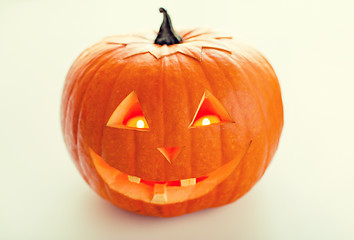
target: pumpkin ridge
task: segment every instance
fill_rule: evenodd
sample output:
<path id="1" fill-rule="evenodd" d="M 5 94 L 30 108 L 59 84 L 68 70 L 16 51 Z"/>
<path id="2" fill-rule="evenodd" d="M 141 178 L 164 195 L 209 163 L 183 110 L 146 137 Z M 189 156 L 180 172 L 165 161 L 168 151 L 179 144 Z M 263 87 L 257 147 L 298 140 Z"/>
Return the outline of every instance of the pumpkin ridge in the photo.
<path id="1" fill-rule="evenodd" d="M 247 85 L 249 90 L 253 92 L 252 96 L 258 101 L 256 101 L 259 109 L 261 110 L 262 114 L 262 121 L 265 127 L 266 127 L 265 120 L 266 119 L 265 116 L 264 110 L 261 104 L 261 100 L 262 96 L 259 96 L 259 95 L 255 89 L 251 85 L 251 81 L 254 83 L 256 83 L 251 80 L 251 77 L 245 72 L 244 68 L 240 66 L 237 62 L 235 58 L 231 58 L 231 60 L 233 63 L 233 65 L 237 66 L 237 67 L 242 75 L 248 80 L 243 82 L 247 83 Z M 248 66 L 252 68 L 252 69 L 251 73 L 252 75 L 255 70 L 252 66 L 249 61 L 242 56 L 243 61 L 246 61 Z M 261 64 L 257 62 L 257 66 L 259 64 Z"/>
<path id="2" fill-rule="evenodd" d="M 252 88 L 253 92 L 256 92 L 256 96 L 258 100 L 257 102 L 259 103 L 261 114 L 262 112 L 264 126 L 266 131 L 265 137 L 267 141 L 265 141 L 265 147 L 267 148 L 265 161 L 261 161 L 265 165 L 271 157 L 270 154 L 270 149 L 271 135 L 270 128 L 266 123 L 265 119 L 267 119 L 270 117 L 266 117 L 266 115 L 265 111 L 267 110 L 267 106 L 266 105 L 262 105 L 261 100 L 262 98 L 263 100 L 263 94 L 259 93 L 258 89 Z M 245 58 L 244 57 L 245 64 L 246 62 L 248 66 L 251 70 L 250 72 L 251 74 L 258 73 L 257 69 L 254 66 L 254 64 L 252 64 Z M 267 76 L 261 76 L 265 73 L 267 73 L 267 71 L 266 71 L 261 68 L 263 73 L 260 77 L 259 74 L 256 74 L 257 78 L 255 79 L 264 78 Z M 248 77 L 250 84 L 253 83 L 252 86 L 255 86 L 256 84 L 253 77 Z M 268 91 L 272 91 L 272 89 L 270 90 L 264 90 L 264 94 L 266 99 L 270 99 L 268 92 Z M 257 66 L 259 65 L 263 66 L 257 60 Z M 262 89 L 264 89 L 263 86 Z M 261 167 L 264 168 L 264 166 Z"/>
<path id="3" fill-rule="evenodd" d="M 233 85 L 234 87 L 235 85 L 231 83 L 233 79 L 228 73 L 228 71 L 225 71 L 223 66 L 221 66 L 221 65 L 216 59 L 212 58 L 214 62 L 218 67 L 218 68 L 223 70 L 222 71 L 224 78 L 222 79 L 226 79 L 226 80 L 232 88 Z M 238 108 L 242 108 L 239 106 L 241 106 L 239 97 L 236 97 L 235 98 L 236 102 L 237 100 Z M 226 131 L 222 128 L 220 128 L 220 136 L 225 135 L 224 131 Z M 222 155 L 222 159 L 224 159 L 224 155 L 223 148 L 221 149 Z M 221 137 L 222 144 L 223 147 L 224 145 L 224 141 L 222 141 L 224 138 Z M 237 89 L 234 89 L 235 95 L 237 96 Z M 226 109 L 226 110 L 230 115 L 230 110 L 232 109 Z M 233 122 L 234 123 L 235 123 L 233 118 L 230 116 Z M 244 120 L 245 118 L 245 116 L 243 115 L 242 116 Z M 223 104 L 224 106 L 226 105 L 224 104 Z M 245 120 L 243 121 L 246 122 Z M 248 132 L 249 134 L 249 131 Z M 224 162 L 223 163 L 224 165 Z"/>
<path id="4" fill-rule="evenodd" d="M 243 79 L 249 79 L 246 82 L 248 86 L 248 89 L 254 94 L 252 94 L 257 100 L 257 104 L 262 114 L 262 116 L 263 128 L 267 129 L 267 127 L 265 123 L 265 114 L 263 109 L 260 104 L 260 100 L 262 97 L 257 94 L 255 95 L 256 90 L 250 86 L 250 80 L 251 76 L 248 75 L 240 65 L 239 66 L 235 60 L 234 62 L 234 58 L 231 58 L 234 63 L 234 64 L 243 76 Z M 268 152 L 269 154 L 269 147 L 268 149 L 269 144 L 268 139 L 268 130 L 267 133 L 264 137 L 265 137 L 264 141 L 266 145 L 265 150 L 266 148 L 266 159 L 262 161 L 263 160 L 258 161 L 264 164 L 269 157 Z M 235 187 L 234 191 L 229 191 L 232 192 L 231 196 L 235 196 L 238 190 L 239 192 L 240 190 L 238 186 L 242 183 L 237 183 Z M 227 70 L 222 72 L 226 75 L 225 79 L 233 79 L 229 74 Z M 244 170 L 245 169 L 241 168 L 239 177 L 240 176 L 242 176 Z M 247 124 L 247 130 L 249 133 L 249 127 Z M 218 60 L 214 59 L 216 63 L 217 64 L 218 64 Z M 217 186 L 222 188 L 222 185 Z M 240 163 L 239 164 L 239 166 L 243 166 Z M 225 61 L 225 58 L 223 58 L 223 61 Z M 264 167 L 265 166 L 260 167 L 263 169 Z M 242 116 L 245 117 L 244 113 Z"/>
<path id="5" fill-rule="evenodd" d="M 206 80 L 207 81 L 209 85 L 209 89 L 208 89 L 210 93 L 214 94 L 216 93 L 213 93 L 212 89 L 214 89 L 212 82 L 217 82 L 217 80 L 212 78 L 208 76 L 208 71 L 207 73 L 205 64 L 201 63 L 200 66 L 200 68 L 204 75 Z M 223 164 L 222 155 L 223 157 L 222 146 L 223 142 L 221 138 L 221 131 L 219 131 L 219 135 L 218 139 L 220 140 L 219 149 L 219 157 L 218 166 L 222 166 Z M 211 64 L 216 65 L 216 63 L 212 56 L 208 56 L 210 55 L 206 53 L 203 55 L 206 57 L 208 57 L 208 65 Z M 219 128 L 221 129 L 221 127 L 219 124 Z M 220 69 L 218 65 L 217 68 L 219 68 Z"/>
<path id="6" fill-rule="evenodd" d="M 101 53 L 98 50 L 102 49 L 102 44 L 101 42 L 97 44 L 96 44 L 82 53 L 75 61 L 71 68 L 70 69 L 67 75 L 67 79 L 70 79 L 76 74 L 78 70 L 81 70 L 79 75 L 78 78 L 81 79 L 83 74 L 85 74 L 87 69 L 90 69 L 99 59 L 104 57 L 107 54 L 109 54 L 118 49 L 120 47 L 114 47 L 107 49 L 105 49 L 105 51 Z M 87 62 L 81 63 L 81 65 L 86 64 L 86 66 L 84 65 L 84 69 L 80 69 L 80 67 L 76 64 L 75 64 L 77 61 L 82 59 L 83 58 L 88 58 Z M 69 91 L 68 95 L 71 95 L 73 90 L 78 83 L 76 81 L 69 90 L 66 91 Z M 91 56 L 87 56 L 87 54 L 83 56 L 85 52 L 88 52 L 89 50 L 92 51 L 97 51 L 93 53 L 92 52 Z M 65 84 L 69 83 L 68 82 L 67 80 Z"/>
<path id="7" fill-rule="evenodd" d="M 266 137 L 267 139 L 266 143 L 267 151 L 267 158 L 261 163 L 263 163 L 262 170 L 263 173 L 265 169 L 268 164 L 270 159 L 271 159 L 272 155 L 271 151 L 272 135 L 271 127 L 269 125 L 265 124 L 265 127 L 267 131 Z M 262 88 L 263 90 L 264 88 L 264 93 L 261 95 L 265 94 L 265 98 L 269 99 L 270 98 L 270 94 L 267 93 L 269 92 L 273 92 L 273 90 L 271 89 L 265 89 L 263 85 Z M 246 60 L 251 69 L 254 71 L 256 70 L 250 63 L 248 60 Z M 271 109 L 275 109 L 273 105 L 272 107 L 271 101 L 269 101 L 269 108 L 271 108 L 270 110 L 271 112 Z M 268 75 L 267 71 L 266 71 L 262 69 L 262 72 L 266 73 Z M 265 110 L 264 110 L 262 106 L 262 112 L 264 115 Z M 271 117 L 268 117 L 264 116 L 264 119 L 268 119 Z M 257 178 L 259 179 L 264 174 L 262 174 Z M 267 108 L 266 105 L 264 108 Z"/>
<path id="8" fill-rule="evenodd" d="M 236 172 L 239 171 L 237 175 L 238 179 L 236 180 L 238 180 L 233 189 L 228 192 L 230 192 L 230 196 L 227 201 L 228 202 L 233 201 L 236 195 L 238 200 L 239 196 L 237 196 L 237 192 L 239 192 L 241 187 L 239 186 L 243 183 L 241 182 L 239 182 L 240 176 L 244 176 L 243 172 L 245 171 L 245 167 L 244 166 L 246 163 L 247 156 L 250 151 L 252 146 L 253 140 L 252 140 L 246 153 L 245 156 L 239 163 L 236 167 L 235 170 Z M 243 194 L 241 190 L 241 196 L 243 196 L 244 192 Z M 252 186 L 255 184 L 254 182 Z M 231 177 L 231 176 L 232 175 L 228 176 Z"/>
<path id="9" fill-rule="evenodd" d="M 98 141 L 97 142 L 97 146 L 100 148 L 96 150 L 100 155 L 103 155 L 102 149 L 102 141 L 104 134 L 104 130 L 106 126 L 106 121 L 108 109 L 107 107 L 104 114 L 102 117 L 101 131 L 101 135 L 98 139 L 100 140 Z M 104 64 L 110 63 L 111 60 L 112 62 L 112 58 L 109 58 L 95 73 L 92 77 L 90 83 L 96 82 L 97 82 L 101 79 L 97 79 L 97 75 L 102 68 Z M 87 87 L 81 103 L 79 115 L 79 121 L 77 122 L 80 122 L 82 114 L 82 112 L 84 101 L 87 96 L 87 92 L 90 86 L 90 84 Z M 108 103 L 109 101 L 110 103 L 112 94 L 113 94 L 114 86 L 116 83 L 113 79 L 112 82 L 112 88 L 109 89 L 111 89 L 110 96 L 107 101 Z M 119 77 L 122 71 L 127 65 L 127 63 L 124 63 L 124 66 L 123 64 L 119 66 L 120 73 L 118 74 L 118 78 Z M 78 140 L 77 139 L 77 144 L 79 148 L 80 146 Z M 95 147 L 93 146 L 89 146 L 90 148 Z M 78 126 L 78 131 L 80 128 L 80 126 Z"/>
<path id="10" fill-rule="evenodd" d="M 223 149 L 224 143 L 223 139 L 225 139 L 221 136 L 223 136 L 223 129 L 220 125 L 220 130 L 219 135 L 220 141 L 221 145 L 220 143 L 221 149 L 220 147 L 221 159 L 221 164 L 219 165 L 225 164 L 224 159 L 224 154 Z M 213 61 L 213 62 L 218 68 L 219 69 L 224 69 L 214 58 L 208 55 L 209 59 Z M 225 72 L 223 70 L 221 71 L 224 77 L 223 79 L 230 79 L 229 75 L 227 78 Z M 226 109 L 227 113 L 229 114 L 230 111 Z M 224 103 L 223 106 L 225 105 Z"/>
<path id="11" fill-rule="evenodd" d="M 263 163 L 262 170 L 264 167 L 264 162 L 266 162 L 269 158 L 269 143 L 268 136 L 269 134 L 268 129 L 265 123 L 265 113 L 263 108 L 261 104 L 261 99 L 264 98 L 257 93 L 256 94 L 256 89 L 254 89 L 251 85 L 251 78 L 238 63 L 235 59 L 236 58 L 232 58 L 229 60 L 233 61 L 234 65 L 239 69 L 242 74 L 244 79 L 249 79 L 246 82 L 248 86 L 249 91 L 251 91 L 252 95 L 255 99 L 259 110 L 261 112 L 263 129 L 265 129 L 266 130 L 264 136 L 260 135 L 264 140 L 265 145 L 264 147 L 265 153 L 262 153 L 266 156 L 265 159 L 258 161 Z M 242 183 L 237 183 L 233 190 L 231 195 L 231 199 L 235 197 L 236 194 L 239 190 L 239 184 L 241 184 Z M 244 168 L 244 164 L 247 164 L 245 163 L 241 164 L 239 164 L 240 168 L 239 172 L 240 171 L 238 176 L 243 176 Z M 247 59 L 246 60 L 244 56 L 241 56 L 243 60 L 243 61 L 247 61 L 247 65 L 253 69 L 252 72 L 254 72 L 254 69 L 252 65 Z M 257 61 L 257 65 L 259 64 Z M 254 84 L 253 80 L 252 83 Z"/>
<path id="12" fill-rule="evenodd" d="M 165 137 L 166 131 L 165 132 L 166 125 L 165 127 L 167 121 L 166 120 L 166 113 L 170 112 L 168 108 L 166 112 L 166 106 L 165 101 L 166 101 L 165 97 L 165 93 L 164 89 L 166 89 L 166 83 L 165 85 L 166 77 L 166 66 L 168 59 L 169 58 L 164 58 L 160 60 L 161 78 L 161 90 L 160 95 L 162 99 L 162 105 L 163 114 L 161 127 L 162 125 L 164 128 L 163 134 L 161 134 L 161 140 L 162 146 L 165 146 L 166 144 L 166 135 Z M 160 171 L 164 173 L 163 178 L 164 179 L 165 179 L 167 174 L 166 164 L 163 164 L 163 171 Z"/>
<path id="13" fill-rule="evenodd" d="M 204 62 L 200 62 L 200 64 L 199 68 L 201 73 L 202 73 L 204 77 L 204 81 L 206 81 L 208 86 L 207 89 L 210 89 L 211 85 L 210 86 L 210 82 L 206 75 L 206 74 L 202 68 L 202 66 L 201 65 L 205 63 Z M 192 141 L 191 141 L 193 146 L 196 146 L 197 141 L 195 139 L 195 132 L 194 134 L 191 130 L 191 137 Z M 204 92 L 203 91 L 203 95 L 199 97 L 198 103 L 194 109 L 193 112 L 193 116 L 198 109 L 198 107 L 200 100 L 204 94 Z M 194 164 L 191 160 L 191 170 L 192 174 L 194 172 L 196 167 L 195 166 L 195 162 Z M 193 156 L 196 154 L 194 151 L 191 151 L 192 160 L 197 158 Z M 203 87 L 204 89 L 204 86 Z"/>
<path id="14" fill-rule="evenodd" d="M 63 116 L 68 116 L 68 113 L 71 109 L 68 107 L 71 101 L 74 94 L 73 93 L 79 83 L 79 81 L 74 82 L 72 79 L 77 72 L 80 68 L 76 65 L 73 65 L 70 69 L 67 75 L 65 84 L 64 88 L 65 90 L 63 94 L 62 98 L 66 97 L 70 98 L 66 101 L 62 107 L 63 111 Z M 98 59 L 103 58 L 105 54 L 114 51 L 113 49 L 109 49 L 98 57 L 93 57 L 87 62 L 87 66 L 83 69 L 77 78 L 82 80 L 82 76 L 87 73 L 86 70 L 91 68 L 95 63 Z M 65 131 L 66 124 L 67 120 L 65 120 L 64 123 L 63 130 Z M 77 58 L 80 59 L 81 55 Z M 70 89 L 66 89 L 69 87 L 70 85 Z M 64 110 L 66 110 L 65 112 L 64 114 Z M 76 67 L 77 69 L 74 68 Z"/>
<path id="15" fill-rule="evenodd" d="M 190 150 L 192 148 L 191 139 L 191 135 L 190 131 L 186 131 L 188 132 L 188 135 L 189 143 L 185 145 L 189 146 L 188 147 L 189 154 L 188 159 L 189 157 L 189 162 L 188 167 L 189 165 L 188 172 L 188 173 L 191 177 L 192 170 L 192 166 L 191 162 L 192 160 Z M 184 80 L 182 86 L 183 84 L 183 88 L 186 94 L 185 95 L 187 99 L 186 102 L 190 103 L 189 99 L 190 99 L 188 90 L 186 80 L 187 82 L 186 78 L 180 78 Z M 177 59 L 178 64 L 175 64 L 177 65 L 181 73 L 182 71 L 182 66 L 181 62 L 179 58 L 179 55 L 175 55 L 176 61 Z M 188 108 L 188 116 L 190 116 L 190 108 Z M 186 146 L 185 149 L 186 151 Z"/>
<path id="16" fill-rule="evenodd" d="M 90 68 L 94 65 L 97 60 L 107 57 L 107 58 L 109 57 L 105 54 L 109 54 L 115 50 L 111 49 L 99 56 L 91 59 L 87 62 L 88 66 L 80 72 L 79 76 L 77 78 L 81 80 L 81 83 L 82 85 L 85 80 L 85 74 L 86 76 Z M 73 92 L 77 91 L 77 86 L 80 85 L 80 81 L 75 81 L 77 82 L 73 82 L 72 86 L 67 95 L 69 98 L 67 102 L 67 105 L 64 107 L 66 110 L 65 116 L 68 116 L 68 112 L 69 112 L 72 110 L 68 107 L 72 100 L 72 99 L 75 95 Z M 74 75 L 78 72 L 76 71 L 72 73 Z M 105 60 L 102 60 L 102 64 L 103 64 Z M 70 76 L 70 81 L 71 79 L 73 76 Z M 69 78 L 69 73 L 68 76 Z"/>
<path id="17" fill-rule="evenodd" d="M 274 118 L 274 124 L 278 125 L 277 123 L 279 122 L 279 128 L 273 130 L 272 132 L 276 131 L 275 135 L 276 139 L 274 139 L 274 143 L 276 143 L 276 146 L 271 151 L 271 156 L 273 156 L 275 151 L 278 146 L 281 132 L 283 127 L 283 106 L 282 101 L 277 101 L 280 105 L 280 109 L 276 104 L 275 105 L 276 101 L 270 101 L 269 100 L 272 110 L 276 110 L 278 113 L 278 110 L 280 110 L 279 114 L 282 116 L 279 118 Z M 277 77 L 273 68 L 265 57 L 260 53 L 256 50 L 252 50 L 258 55 L 265 64 L 262 64 L 262 71 L 271 79 L 277 79 Z M 267 84 L 265 87 L 270 88 L 268 87 L 272 86 L 270 90 L 265 91 L 266 97 L 270 99 L 270 96 L 274 96 L 274 94 L 266 94 L 269 92 L 278 92 L 280 96 L 276 96 L 281 100 L 281 94 L 280 87 L 278 82 L 272 81 L 271 85 Z M 270 164 L 268 160 L 267 165 Z"/>
<path id="18" fill-rule="evenodd" d="M 78 113 L 77 130 L 76 142 L 77 148 L 78 153 L 80 148 L 85 148 L 83 145 L 82 147 L 79 141 L 79 135 L 83 135 L 79 132 L 81 132 L 79 123 L 81 120 L 82 113 L 82 109 L 84 104 L 85 99 L 87 96 L 87 94 L 88 90 L 93 83 L 99 80 L 100 79 L 96 80 L 97 76 L 97 75 L 102 68 L 111 61 L 113 56 L 109 56 L 106 58 L 108 58 L 101 66 L 97 68 L 95 72 L 92 76 L 87 85 L 81 99 L 80 106 L 78 109 Z M 101 144 L 98 145 L 101 146 L 102 142 L 101 141 L 104 129 L 106 123 L 102 124 L 102 130 L 100 140 Z M 80 159 L 79 160 L 81 164 L 80 164 L 81 166 L 83 162 L 85 162 Z M 100 147 L 99 151 L 100 152 L 102 151 L 102 147 Z M 104 116 L 103 118 L 103 122 L 105 120 Z M 125 64 L 123 67 L 124 68 Z"/>
<path id="19" fill-rule="evenodd" d="M 109 108 L 106 108 L 105 113 L 103 119 L 102 129 L 101 133 L 100 142 L 99 147 L 100 145 L 100 155 L 103 156 L 103 146 L 102 148 L 103 143 L 102 139 L 104 138 L 105 134 L 106 123 L 106 119 L 109 119 L 109 116 L 112 114 L 109 112 Z M 119 67 L 119 72 L 116 76 L 115 79 L 119 79 L 128 65 L 131 64 L 130 61 L 123 61 L 121 65 Z M 116 92 L 117 86 L 117 85 L 121 84 L 119 82 L 115 80 L 111 88 L 110 96 L 109 97 L 107 103 L 112 102 L 112 97 L 114 92 Z M 134 131 L 134 139 L 136 139 L 136 134 Z M 133 144 L 130 145 L 135 147 L 135 145 Z M 135 160 L 137 159 L 135 158 L 134 158 Z M 123 99 L 124 101 L 124 98 Z M 135 154 L 134 155 L 135 157 Z"/>
<path id="20" fill-rule="evenodd" d="M 75 142 L 74 146 L 70 145 L 72 146 L 76 156 L 77 156 L 77 162 L 76 166 L 80 169 L 82 169 L 81 161 L 78 150 L 78 129 L 79 115 L 81 110 L 80 108 L 75 111 L 75 108 L 73 111 L 69 104 L 72 102 L 75 97 L 78 90 L 77 89 L 80 85 L 79 81 L 77 81 L 72 88 L 70 95 L 67 95 L 69 99 L 68 100 L 68 104 L 66 108 L 66 113 L 62 114 L 67 117 L 66 118 L 65 122 L 70 124 L 72 129 L 73 135 L 71 138 L 71 142 Z M 88 82 L 91 80 L 87 79 L 86 80 L 86 76 L 89 72 L 90 67 L 88 67 L 79 75 L 79 79 L 81 79 L 82 83 L 80 84 L 84 86 L 84 91 L 80 96 L 79 100 L 76 100 L 76 104 L 77 106 L 81 106 L 83 97 L 85 94 L 86 90 L 88 86 L 88 83 L 85 84 L 83 83 L 85 80 Z M 92 76 L 106 63 L 109 61 L 109 55 L 115 51 L 117 49 L 112 49 L 97 57 L 102 60 L 101 65 L 98 66 L 96 70 L 92 73 Z M 69 117 L 71 116 L 72 118 Z"/>

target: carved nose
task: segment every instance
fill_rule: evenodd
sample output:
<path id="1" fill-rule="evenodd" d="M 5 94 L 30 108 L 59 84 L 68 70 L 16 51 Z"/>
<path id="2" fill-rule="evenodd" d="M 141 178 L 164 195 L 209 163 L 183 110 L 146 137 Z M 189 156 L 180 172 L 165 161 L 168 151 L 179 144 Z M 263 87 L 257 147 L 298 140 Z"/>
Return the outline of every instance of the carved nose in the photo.
<path id="1" fill-rule="evenodd" d="M 167 160 L 170 163 L 177 158 L 178 154 L 181 152 L 182 148 L 183 147 L 159 147 L 161 148 L 157 148 L 161 153 Z"/>

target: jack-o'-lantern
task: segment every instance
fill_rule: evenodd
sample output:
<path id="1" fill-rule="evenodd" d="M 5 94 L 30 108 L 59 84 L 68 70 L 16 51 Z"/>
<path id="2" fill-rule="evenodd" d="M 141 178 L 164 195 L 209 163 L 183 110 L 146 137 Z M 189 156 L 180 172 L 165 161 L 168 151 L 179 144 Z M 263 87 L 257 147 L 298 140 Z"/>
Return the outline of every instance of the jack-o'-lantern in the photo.
<path id="1" fill-rule="evenodd" d="M 244 195 L 262 176 L 277 148 L 283 124 L 283 110 L 280 90 L 277 78 L 271 66 L 261 54 L 252 48 L 230 37 L 205 30 L 198 29 L 175 32 L 165 9 L 159 9 L 165 16 L 158 35 L 140 34 L 114 36 L 106 38 L 83 52 L 74 63 L 67 76 L 62 99 L 62 126 L 66 144 L 78 169 L 88 184 L 101 196 L 119 207 L 140 214 L 166 217 L 179 215 L 232 202 Z"/>

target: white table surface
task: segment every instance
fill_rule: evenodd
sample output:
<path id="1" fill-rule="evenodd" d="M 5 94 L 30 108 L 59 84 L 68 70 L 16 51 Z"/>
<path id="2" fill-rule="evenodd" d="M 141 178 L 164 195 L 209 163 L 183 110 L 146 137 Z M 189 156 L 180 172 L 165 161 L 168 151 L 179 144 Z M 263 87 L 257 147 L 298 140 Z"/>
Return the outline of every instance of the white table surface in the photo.
<path id="1" fill-rule="evenodd" d="M 186 1 L 135 1 L 82 1 L 0 0 L 0 150 L 0 239 L 145 239 L 238 239 L 265 240 L 310 239 L 354 239 L 354 5 L 352 0 L 323 1 L 317 0 L 282 1 L 275 0 L 227 1 Z M 60 98 L 65 76 L 71 64 L 81 51 L 105 36 L 158 29 L 162 18 L 157 9 L 163 5 L 170 13 L 176 28 L 203 26 L 230 33 L 242 38 L 260 50 L 269 59 L 278 75 L 282 89 L 285 112 L 285 124 L 278 151 L 265 175 L 257 185 L 238 202 L 219 208 L 206 210 L 176 218 L 164 219 L 140 216 L 118 209 L 100 198 L 88 187 L 75 168 L 63 143 L 59 117 Z"/>

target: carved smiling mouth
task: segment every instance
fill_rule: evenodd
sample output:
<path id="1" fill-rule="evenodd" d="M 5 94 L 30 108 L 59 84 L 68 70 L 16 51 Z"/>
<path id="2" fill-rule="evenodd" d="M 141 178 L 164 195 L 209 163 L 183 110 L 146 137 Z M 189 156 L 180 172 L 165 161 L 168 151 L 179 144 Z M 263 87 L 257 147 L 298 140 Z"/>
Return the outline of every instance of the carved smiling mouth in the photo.
<path id="1" fill-rule="evenodd" d="M 223 165 L 216 170 L 207 175 L 194 178 L 182 179 L 171 181 L 153 181 L 142 179 L 136 176 L 132 176 L 124 173 L 114 168 L 104 161 L 102 157 L 89 148 L 90 154 L 96 169 L 98 173 L 109 188 L 132 199 L 139 200 L 150 203 L 157 204 L 169 204 L 181 202 L 197 198 L 207 194 L 230 175 L 236 167 L 240 161 L 242 161 L 248 150 L 251 144 L 251 140 L 242 153 L 241 159 L 237 158 Z"/>

